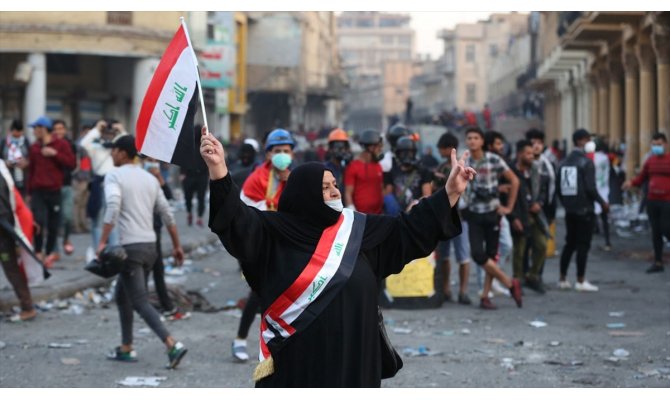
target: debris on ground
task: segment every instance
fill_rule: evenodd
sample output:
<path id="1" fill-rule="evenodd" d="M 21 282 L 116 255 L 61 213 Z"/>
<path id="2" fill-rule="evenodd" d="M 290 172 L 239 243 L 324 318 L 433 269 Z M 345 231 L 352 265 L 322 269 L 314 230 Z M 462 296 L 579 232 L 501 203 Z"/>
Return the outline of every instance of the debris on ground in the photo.
<path id="1" fill-rule="evenodd" d="M 628 351 L 622 348 L 618 348 L 613 351 L 613 355 L 616 357 L 621 358 L 625 358 L 629 356 L 630 354 Z"/>
<path id="2" fill-rule="evenodd" d="M 612 317 L 624 317 L 625 313 L 624 311 L 612 311 L 614 312 L 609 312 L 609 316 Z"/>
<path id="3" fill-rule="evenodd" d="M 503 367 L 509 371 L 513 371 L 515 370 L 514 361 L 512 358 L 502 358 L 500 365 L 502 367 Z"/>
<path id="4" fill-rule="evenodd" d="M 62 348 L 66 349 L 68 348 L 72 348 L 72 344 L 68 343 L 61 343 L 53 342 L 48 344 L 48 348 Z"/>
<path id="5" fill-rule="evenodd" d="M 130 376 L 121 381 L 117 381 L 117 383 L 123 386 L 127 386 L 138 387 L 142 386 L 157 387 L 159 386 L 161 381 L 167 380 L 167 377 L 138 377 Z"/>
<path id="6" fill-rule="evenodd" d="M 407 347 L 402 350 L 403 355 L 411 357 L 422 356 L 433 356 L 438 355 L 444 353 L 440 351 L 432 351 L 424 345 L 421 345 L 416 348 Z"/>
<path id="7" fill-rule="evenodd" d="M 408 328 L 395 327 L 397 328 L 393 328 L 393 332 L 397 334 L 410 334 L 412 331 L 412 329 Z"/>
<path id="8" fill-rule="evenodd" d="M 542 321 L 538 320 L 535 320 L 529 323 L 532 327 L 539 328 L 546 327 L 548 324 Z"/>
<path id="9" fill-rule="evenodd" d="M 626 327 L 626 324 L 624 323 L 608 323 L 607 326 L 607 328 L 612 329 L 621 329 Z"/>
<path id="10" fill-rule="evenodd" d="M 65 365 L 78 365 L 80 364 L 80 360 L 76 358 L 61 358 L 61 363 Z"/>
<path id="11" fill-rule="evenodd" d="M 0 342 L 0 350 L 5 348 L 6 347 L 6 343 L 1 341 Z"/>
<path id="12" fill-rule="evenodd" d="M 615 330 L 617 331 L 613 331 L 609 332 L 609 335 L 615 337 L 635 337 L 644 336 L 645 334 L 644 332 L 640 331 L 623 331 Z"/>
<path id="13" fill-rule="evenodd" d="M 556 347 L 561 345 L 561 342 L 557 341 L 552 341 L 548 344 L 552 347 Z"/>

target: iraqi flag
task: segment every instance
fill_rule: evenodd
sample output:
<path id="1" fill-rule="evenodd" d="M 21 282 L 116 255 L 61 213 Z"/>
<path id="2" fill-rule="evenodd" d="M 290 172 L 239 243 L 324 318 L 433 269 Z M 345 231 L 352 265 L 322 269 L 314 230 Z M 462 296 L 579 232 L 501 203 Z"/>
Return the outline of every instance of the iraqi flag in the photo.
<path id="1" fill-rule="evenodd" d="M 159 160 L 185 167 L 194 166 L 198 156 L 200 133 L 194 132 L 194 119 L 198 97 L 199 81 L 196 59 L 185 27 L 182 23 L 166 50 L 149 85 L 141 107 L 136 126 L 136 146 L 139 152 Z"/>

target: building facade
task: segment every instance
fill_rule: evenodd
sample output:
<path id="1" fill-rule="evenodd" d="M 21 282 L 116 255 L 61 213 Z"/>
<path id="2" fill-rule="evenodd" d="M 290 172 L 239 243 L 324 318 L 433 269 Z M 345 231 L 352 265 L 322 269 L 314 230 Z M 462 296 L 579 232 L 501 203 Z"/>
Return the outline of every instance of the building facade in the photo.
<path id="1" fill-rule="evenodd" d="M 670 133 L 670 12 L 542 12 L 538 44 L 539 65 L 533 78 L 526 85 L 543 92 L 545 96 L 545 127 L 548 138 L 562 140 L 571 148 L 571 133 L 578 128 L 585 128 L 606 138 L 612 148 L 625 147 L 625 168 L 627 176 L 631 176 L 649 151 L 651 136 L 656 132 Z"/>
<path id="2" fill-rule="evenodd" d="M 489 77 L 491 66 L 497 58 L 506 53 L 513 43 L 527 32 L 528 15 L 517 13 L 494 13 L 485 21 L 479 21 L 475 23 L 457 24 L 454 29 L 445 29 L 437 34 L 444 42 L 444 56 L 446 65 L 451 64 L 453 59 L 454 71 L 453 77 L 448 77 L 454 88 L 454 106 L 462 111 L 468 110 L 473 112 L 481 110 L 489 100 Z"/>
<path id="3" fill-rule="evenodd" d="M 335 17 L 333 12 L 249 12 L 247 64 L 247 81 L 249 109 L 245 125 L 245 135 L 262 138 L 265 133 L 276 127 L 283 127 L 302 132 L 309 130 L 338 125 L 340 121 L 343 78 L 335 35 Z"/>
<path id="4" fill-rule="evenodd" d="M 162 55 L 179 26 L 181 16 L 185 17 L 200 58 L 207 31 L 206 13 L 170 12 L 95 12 L 0 12 L 0 51 L 2 59 L 0 66 L 0 121 L 4 132 L 12 119 L 18 118 L 29 124 L 42 114 L 65 120 L 75 133 L 83 126 L 93 124 L 102 117 L 120 120 L 130 134 L 134 132 L 136 119 L 147 88 Z M 215 105 L 211 100 L 206 106 L 212 130 L 220 132 L 226 130 L 219 123 L 214 109 Z M 245 97 L 238 97 L 232 104 L 238 105 Z M 206 99 L 214 97 L 205 91 Z M 33 133 L 28 128 L 27 132 L 30 137 Z"/>
<path id="5" fill-rule="evenodd" d="M 407 14 L 400 14 L 373 12 L 343 12 L 337 18 L 337 34 L 340 53 L 350 83 L 344 97 L 345 126 L 349 129 L 360 130 L 367 128 L 384 129 L 388 124 L 388 119 L 404 113 L 409 95 L 409 86 L 412 70 L 412 62 L 415 56 L 415 34 L 409 25 L 411 17 Z"/>

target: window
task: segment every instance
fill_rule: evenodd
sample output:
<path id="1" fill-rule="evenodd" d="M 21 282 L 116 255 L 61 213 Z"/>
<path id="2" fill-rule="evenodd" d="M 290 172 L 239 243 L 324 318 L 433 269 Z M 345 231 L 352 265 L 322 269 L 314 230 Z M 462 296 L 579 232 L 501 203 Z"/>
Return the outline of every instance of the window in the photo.
<path id="1" fill-rule="evenodd" d="M 393 36 L 389 35 L 383 35 L 379 38 L 381 38 L 381 43 L 386 45 L 393 44 Z"/>
<path id="2" fill-rule="evenodd" d="M 474 44 L 470 44 L 466 46 L 466 62 L 475 62 L 475 46 Z"/>
<path id="3" fill-rule="evenodd" d="M 402 35 L 404 36 L 398 36 L 398 43 L 402 45 L 410 45 L 411 43 L 411 36 L 407 35 Z"/>
<path id="4" fill-rule="evenodd" d="M 47 72 L 49 73 L 67 75 L 78 75 L 80 71 L 79 57 L 78 55 L 58 54 L 47 54 Z"/>
<path id="5" fill-rule="evenodd" d="M 498 48 L 497 44 L 490 44 L 489 47 L 489 55 L 492 57 L 497 57 L 498 53 Z"/>
<path id="6" fill-rule="evenodd" d="M 111 11 L 107 13 L 107 24 L 118 25 L 132 25 L 132 12 L 128 11 Z"/>
<path id="7" fill-rule="evenodd" d="M 466 101 L 469 103 L 476 103 L 476 84 L 472 83 L 470 83 L 466 85 Z"/>
<path id="8" fill-rule="evenodd" d="M 356 22 L 356 27 L 363 28 L 373 27 L 373 23 L 372 19 L 358 19 Z"/>

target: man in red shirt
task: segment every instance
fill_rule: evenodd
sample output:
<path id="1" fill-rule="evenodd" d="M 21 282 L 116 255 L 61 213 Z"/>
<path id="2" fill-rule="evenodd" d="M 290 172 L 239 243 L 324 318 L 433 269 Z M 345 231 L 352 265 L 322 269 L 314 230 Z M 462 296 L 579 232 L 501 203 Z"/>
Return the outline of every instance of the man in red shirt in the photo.
<path id="1" fill-rule="evenodd" d="M 657 133 L 652 136 L 651 149 L 652 154 L 644 164 L 641 173 L 631 180 L 624 183 L 622 188 L 626 190 L 633 186 L 639 187 L 648 179 L 647 211 L 652 230 L 652 239 L 655 259 L 654 264 L 645 272 L 652 273 L 664 271 L 663 260 L 663 235 L 670 241 L 670 155 L 666 136 L 662 133 Z"/>
<path id="2" fill-rule="evenodd" d="M 345 172 L 344 182 L 345 186 L 345 201 L 349 208 L 352 208 L 360 212 L 370 214 L 381 214 L 383 210 L 383 176 L 382 169 L 379 162 L 383 157 L 382 148 L 382 138 L 379 132 L 372 130 L 365 130 L 360 135 L 359 142 L 364 149 L 357 158 L 350 163 Z"/>
<path id="3" fill-rule="evenodd" d="M 27 187 L 32 211 L 36 222 L 40 228 L 35 237 L 35 252 L 39 257 L 43 257 L 43 238 L 45 230 L 47 235 L 45 267 L 49 268 L 60 258 L 56 248 L 56 243 L 61 211 L 61 190 L 64 179 L 64 169 L 73 169 L 76 165 L 74 155 L 68 142 L 57 137 L 52 132 L 53 124 L 50 118 L 43 116 L 30 125 L 34 130 L 36 141 L 31 145 L 29 155 L 30 162 L 29 167 L 29 178 Z"/>

